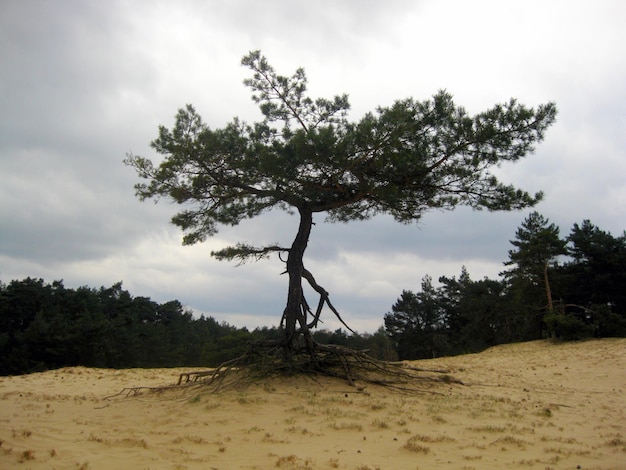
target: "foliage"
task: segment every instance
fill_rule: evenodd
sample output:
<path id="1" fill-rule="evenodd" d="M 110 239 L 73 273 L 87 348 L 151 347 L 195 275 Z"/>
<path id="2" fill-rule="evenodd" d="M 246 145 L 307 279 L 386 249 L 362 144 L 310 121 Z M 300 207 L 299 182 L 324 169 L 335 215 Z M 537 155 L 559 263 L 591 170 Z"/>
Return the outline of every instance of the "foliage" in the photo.
<path id="1" fill-rule="evenodd" d="M 259 342 L 280 338 L 282 334 L 278 328 L 261 328 L 250 332 L 245 328 L 237 328 L 226 323 L 219 323 L 211 317 L 195 316 L 176 299 L 160 304 L 146 297 L 133 297 L 119 282 L 110 287 L 95 289 L 84 286 L 76 289 L 66 288 L 61 280 L 49 284 L 40 279 L 13 280 L 7 285 L 0 283 L 0 375 L 18 374 L 68 366 L 104 367 L 109 368 L 194 366 L 212 367 L 242 354 L 253 341 Z M 317 339 L 321 343 L 335 342 L 360 349 L 367 349 L 374 358 L 395 359 L 395 352 L 385 332 L 381 330 L 372 335 L 347 334 L 340 329 L 332 333 L 322 329 Z"/>
<path id="2" fill-rule="evenodd" d="M 416 294 L 410 291 L 404 291 L 399 299 L 392 307 L 392 313 L 384 316 L 385 326 L 391 337 L 396 343 L 397 352 L 401 358 L 407 358 L 414 355 L 421 358 L 426 358 L 447 355 L 450 351 L 446 339 L 446 335 L 441 333 L 445 330 L 445 315 L 429 276 L 425 276 L 422 282 L 422 291 Z"/>
<path id="3" fill-rule="evenodd" d="M 196 319 L 177 300 L 160 304 L 143 297 L 132 297 L 119 282 L 108 288 L 95 289 L 87 287 L 72 289 L 65 288 L 61 280 L 48 284 L 41 279 L 28 278 L 21 281 L 13 280 L 8 285 L 0 284 L 0 374 L 16 374 L 66 366 L 81 365 L 95 367 L 166 367 L 180 365 L 210 365 L 216 363 L 217 355 L 201 355 L 202 349 L 232 335 L 236 330 L 231 326 L 218 324 L 214 319 L 202 317 Z"/>
<path id="4" fill-rule="evenodd" d="M 472 281 L 464 266 L 459 279 L 442 277 L 438 280 L 443 284 L 435 289 L 429 276 L 425 276 L 422 281 L 422 291 L 417 293 L 405 290 L 389 312 L 384 317 L 385 327 L 396 346 L 400 359 L 421 359 L 476 351 L 500 342 L 510 334 L 504 313 L 503 283 L 486 279 L 479 281 Z"/>
<path id="5" fill-rule="evenodd" d="M 387 107 L 380 107 L 354 122 L 347 120 L 349 105 L 347 94 L 314 100 L 306 94 L 307 78 L 302 68 L 289 77 L 277 74 L 260 51 L 255 51 L 244 57 L 241 63 L 252 71 L 252 77 L 245 80 L 263 116 L 262 122 L 248 124 L 236 118 L 221 129 L 209 129 L 191 104 L 179 110 L 172 130 L 161 126 L 152 148 L 164 157 L 159 165 L 144 157 L 129 154 L 125 161 L 147 182 L 135 185 L 139 199 L 165 198 L 184 206 L 171 220 L 184 231 L 184 244 L 200 242 L 216 233 L 220 225 L 236 225 L 246 218 L 254 218 L 273 208 L 297 213 L 300 218 L 298 231 L 290 248 L 273 244 L 257 247 L 241 243 L 213 253 L 218 259 L 238 260 L 260 259 L 276 252 L 287 254 L 286 265 L 289 281 L 287 304 L 283 313 L 284 341 L 288 348 L 301 334 L 310 342 L 309 329 L 317 326 L 322 308 L 326 305 L 343 321 L 329 300 L 328 294 L 304 267 L 303 259 L 313 224 L 313 214 L 325 213 L 328 221 L 364 220 L 386 212 L 402 223 L 414 222 L 430 209 L 452 209 L 461 204 L 478 209 L 507 210 L 529 207 L 542 198 L 540 193 L 533 195 L 499 181 L 490 170 L 502 162 L 514 162 L 526 156 L 544 136 L 544 132 L 555 120 L 556 108 L 553 102 L 531 109 L 512 99 L 473 116 L 455 104 L 450 94 L 442 90 L 426 101 L 410 99 L 399 100 Z M 321 297 L 314 313 L 304 298 L 302 283 L 303 277 Z"/>
<path id="6" fill-rule="evenodd" d="M 512 267 L 503 273 L 506 281 L 511 285 L 509 289 L 511 301 L 515 306 L 517 317 L 522 320 L 520 326 L 524 329 L 526 337 L 538 339 L 542 337 L 544 326 L 542 319 L 543 311 L 547 310 L 549 314 L 554 310 L 553 289 L 550 272 L 554 271 L 558 257 L 567 253 L 565 246 L 567 241 L 560 239 L 559 228 L 534 210 L 523 221 L 521 225 L 517 230 L 515 239 L 509 242 L 515 247 L 508 252 L 510 259 L 503 264 Z"/>
<path id="7" fill-rule="evenodd" d="M 588 220 L 584 220 L 581 225 L 575 223 L 567 239 L 570 261 L 562 268 L 562 275 L 567 277 L 568 283 L 566 294 L 568 302 L 588 307 L 592 304 L 603 305 L 610 305 L 613 311 L 621 315 L 626 315 L 626 243 L 626 231 L 621 236 L 615 237 L 594 225 Z"/>
<path id="8" fill-rule="evenodd" d="M 591 337 L 626 336 L 626 236 L 614 237 L 585 220 L 581 225 L 575 223 L 569 236 L 564 240 L 560 240 L 558 227 L 534 211 L 522 223 L 511 243 L 516 249 L 509 251 L 509 260 L 504 264 L 513 267 L 503 273 L 502 280 L 472 280 L 464 266 L 458 278 L 439 277 L 440 286 L 435 288 L 429 275 L 422 280 L 422 292 L 415 293 L 405 290 L 384 318 L 386 330 L 394 342 L 400 359 L 418 359 L 441 355 L 474 352 L 496 344 L 537 339 L 549 336 L 569 340 Z M 551 309 L 546 297 L 548 285 L 556 300 Z M 547 267 L 550 271 L 550 282 L 546 283 Z"/>
<path id="9" fill-rule="evenodd" d="M 591 337 L 593 336 L 594 326 L 585 321 L 585 315 L 566 314 L 549 312 L 544 316 L 544 322 L 548 330 L 557 337 L 567 340 L 576 340 Z"/>
<path id="10" fill-rule="evenodd" d="M 524 220 L 517 230 L 515 239 L 509 242 L 516 248 L 509 250 L 509 260 L 503 264 L 507 266 L 515 266 L 509 270 L 504 272 L 506 278 L 522 278 L 537 285 L 543 286 L 545 265 L 551 265 L 558 256 L 566 254 L 565 241 L 560 239 L 558 227 L 536 211 L 532 211 Z"/>
<path id="11" fill-rule="evenodd" d="M 506 290 L 505 283 L 499 280 L 484 279 L 476 281 L 472 280 L 464 265 L 458 280 L 454 277 L 448 278 L 444 276 L 440 277 L 439 281 L 442 285 L 440 291 L 441 303 L 446 312 L 446 322 L 449 328 L 450 342 L 453 347 L 453 353 L 459 353 L 477 351 L 501 342 L 512 342 L 518 340 L 516 333 L 517 329 L 510 317 L 506 302 Z"/>

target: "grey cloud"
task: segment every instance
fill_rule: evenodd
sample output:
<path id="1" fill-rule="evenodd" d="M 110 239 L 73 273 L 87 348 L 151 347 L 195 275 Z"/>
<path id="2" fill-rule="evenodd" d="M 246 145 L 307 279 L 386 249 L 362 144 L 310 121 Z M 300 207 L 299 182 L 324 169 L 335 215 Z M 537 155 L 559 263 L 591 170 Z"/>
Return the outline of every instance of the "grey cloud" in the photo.
<path id="1" fill-rule="evenodd" d="M 128 123 L 119 117 L 129 112 L 119 98 L 120 90 L 129 87 L 149 86 L 143 75 L 133 77 L 133 58 L 123 46 L 125 22 L 109 14 L 117 5 L 66 1 L 61 9 L 55 2 L 5 2 L 3 7 L 0 31 L 2 42 L 0 84 L 2 92 L 2 108 L 12 112 L 3 112 L 0 118 L 2 133 L 0 156 L 3 170 L 0 209 L 2 216 L 2 250 L 15 256 L 43 263 L 59 263 L 94 257 L 104 257 L 142 234 L 132 220 L 132 177 L 121 165 L 125 147 L 130 144 L 127 138 Z"/>

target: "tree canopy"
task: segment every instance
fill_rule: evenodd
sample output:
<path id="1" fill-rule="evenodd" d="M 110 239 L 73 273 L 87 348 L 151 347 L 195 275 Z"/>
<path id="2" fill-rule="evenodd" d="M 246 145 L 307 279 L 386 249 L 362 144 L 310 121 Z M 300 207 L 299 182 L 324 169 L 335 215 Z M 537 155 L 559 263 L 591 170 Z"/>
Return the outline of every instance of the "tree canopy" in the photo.
<path id="1" fill-rule="evenodd" d="M 216 233 L 220 225 L 234 225 L 274 208 L 297 213 L 301 219 L 292 246 L 238 244 L 213 253 L 217 259 L 257 260 L 275 252 L 286 254 L 286 270 L 289 275 L 288 299 L 281 323 L 285 328 L 284 346 L 291 347 L 299 336 L 309 337 L 309 329 L 317 326 L 323 305 L 327 305 L 343 321 L 329 300 L 328 293 L 304 267 L 303 259 L 315 214 L 324 212 L 327 221 L 365 220 L 379 214 L 390 214 L 401 223 L 414 222 L 431 209 L 452 209 L 459 205 L 467 205 L 476 209 L 509 210 L 532 206 L 541 199 L 542 193 L 532 194 L 500 181 L 491 170 L 502 162 L 515 162 L 530 153 L 556 118 L 555 103 L 542 104 L 535 109 L 521 104 L 514 99 L 474 115 L 455 104 L 449 92 L 440 91 L 428 100 L 404 99 L 366 114 L 355 122 L 348 119 L 349 103 L 347 95 L 314 99 L 308 96 L 306 73 L 300 68 L 291 76 L 279 75 L 258 50 L 243 57 L 242 64 L 251 70 L 252 76 L 244 81 L 264 118 L 250 125 L 236 118 L 222 129 L 210 129 L 190 104 L 179 110 L 172 130 L 160 125 L 158 138 L 152 142 L 153 149 L 165 158 L 157 165 L 148 158 L 129 154 L 125 162 L 135 168 L 140 178 L 148 181 L 136 184 L 136 194 L 141 200 L 164 197 L 185 207 L 171 218 L 183 231 L 185 245 L 200 242 Z M 313 312 L 303 295 L 302 278 L 320 294 L 318 308 Z"/>

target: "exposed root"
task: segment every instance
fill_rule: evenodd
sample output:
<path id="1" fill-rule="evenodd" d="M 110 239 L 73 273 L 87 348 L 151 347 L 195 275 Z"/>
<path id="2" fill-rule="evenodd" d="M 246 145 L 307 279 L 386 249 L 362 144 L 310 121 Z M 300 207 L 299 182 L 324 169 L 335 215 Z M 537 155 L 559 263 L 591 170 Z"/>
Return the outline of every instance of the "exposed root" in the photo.
<path id="1" fill-rule="evenodd" d="M 369 384 L 393 389 L 405 393 L 439 393 L 432 384 L 464 384 L 450 375 L 449 371 L 440 369 L 434 370 L 418 369 L 401 362 L 390 362 L 378 360 L 368 355 L 366 351 L 355 350 L 341 346 L 314 344 L 314 350 L 310 351 L 305 347 L 288 350 L 277 344 L 264 343 L 263 345 L 254 345 L 242 356 L 223 363 L 214 369 L 186 372 L 179 375 L 177 384 L 158 387 L 129 387 L 106 399 L 135 397 L 145 392 L 160 393 L 171 391 L 177 391 L 184 394 L 202 391 L 212 393 L 233 390 L 242 390 L 253 384 L 259 384 L 266 380 L 282 376 L 305 376 L 315 381 L 324 376 L 340 379 L 346 382 L 358 392 L 363 392 Z"/>

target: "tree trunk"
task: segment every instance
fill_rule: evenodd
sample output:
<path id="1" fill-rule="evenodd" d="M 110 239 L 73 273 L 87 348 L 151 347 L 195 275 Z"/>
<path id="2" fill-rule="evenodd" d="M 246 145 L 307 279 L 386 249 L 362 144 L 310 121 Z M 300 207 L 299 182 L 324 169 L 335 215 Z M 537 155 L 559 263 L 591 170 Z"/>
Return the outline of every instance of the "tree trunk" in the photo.
<path id="1" fill-rule="evenodd" d="M 312 212 L 306 207 L 299 207 L 300 221 L 298 231 L 288 254 L 286 265 L 287 271 L 289 278 L 289 284 L 287 304 L 283 316 L 285 327 L 285 347 L 290 350 L 298 336 L 296 333 L 299 325 L 303 333 L 306 333 L 307 325 L 305 307 L 303 303 L 303 293 L 302 282 L 304 266 L 303 263 L 303 258 L 308 242 L 312 226 Z"/>
<path id="2" fill-rule="evenodd" d="M 544 266 L 544 282 L 546 291 L 548 306 L 548 310 L 551 314 L 553 310 L 553 302 L 549 280 L 548 273 L 548 262 L 546 259 Z"/>

